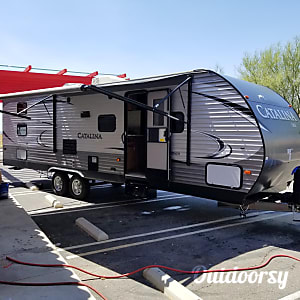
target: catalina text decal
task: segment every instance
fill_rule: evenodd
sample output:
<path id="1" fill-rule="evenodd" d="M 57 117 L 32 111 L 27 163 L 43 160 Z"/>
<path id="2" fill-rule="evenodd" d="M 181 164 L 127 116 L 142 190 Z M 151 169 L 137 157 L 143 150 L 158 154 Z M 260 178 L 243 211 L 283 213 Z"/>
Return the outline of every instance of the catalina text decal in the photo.
<path id="1" fill-rule="evenodd" d="M 264 107 L 261 105 L 256 105 L 256 108 L 259 113 L 263 118 L 268 119 L 274 119 L 290 121 L 298 121 L 298 119 L 293 115 L 292 111 L 281 109 L 277 109 L 268 107 Z"/>
<path id="2" fill-rule="evenodd" d="M 82 133 L 81 132 L 77 133 L 78 140 L 79 139 L 102 139 L 102 135 L 98 133 Z"/>

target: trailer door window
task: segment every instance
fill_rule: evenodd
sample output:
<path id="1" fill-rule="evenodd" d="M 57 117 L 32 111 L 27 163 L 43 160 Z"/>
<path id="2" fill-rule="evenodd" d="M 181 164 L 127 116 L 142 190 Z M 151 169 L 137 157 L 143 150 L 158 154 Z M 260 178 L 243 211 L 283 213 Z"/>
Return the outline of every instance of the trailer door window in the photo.
<path id="1" fill-rule="evenodd" d="M 26 136 L 27 134 L 27 124 L 17 124 L 17 135 L 20 136 Z"/>
<path id="2" fill-rule="evenodd" d="M 116 116 L 112 114 L 108 114 L 106 115 L 99 115 L 98 120 L 98 130 L 101 132 L 114 132 L 116 129 Z"/>
<path id="3" fill-rule="evenodd" d="M 160 114 L 156 113 L 153 113 L 153 126 L 163 126 L 164 124 L 164 116 Z M 154 99 L 153 102 L 153 107 L 158 104 L 161 100 L 162 99 Z M 158 106 L 158 110 L 162 110 L 163 112 L 164 108 L 164 103 L 161 103 L 159 107 Z"/>
<path id="4" fill-rule="evenodd" d="M 17 103 L 17 113 L 19 113 L 23 110 L 27 108 L 27 103 L 25 102 L 21 102 Z M 26 111 L 22 113 L 22 115 L 26 115 L 27 113 L 27 111 Z"/>

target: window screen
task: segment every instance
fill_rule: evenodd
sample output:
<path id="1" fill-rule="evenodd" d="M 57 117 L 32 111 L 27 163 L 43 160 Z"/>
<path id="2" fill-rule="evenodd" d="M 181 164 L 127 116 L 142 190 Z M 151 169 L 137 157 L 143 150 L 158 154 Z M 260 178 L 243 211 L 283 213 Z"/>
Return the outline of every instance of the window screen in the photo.
<path id="1" fill-rule="evenodd" d="M 170 122 L 171 129 L 171 133 L 180 133 L 184 131 L 184 114 L 181 112 L 172 112 L 172 114 L 171 115 L 179 119 L 179 121 L 173 120 L 175 119 L 171 119 L 171 124 Z"/>
<path id="2" fill-rule="evenodd" d="M 164 124 L 164 116 L 157 113 L 153 113 L 153 126 L 163 126 Z M 154 99 L 153 102 L 153 107 L 161 101 L 161 99 Z M 159 107 L 158 108 L 158 109 L 163 111 L 164 105 L 164 103 L 161 103 Z"/>
<path id="3" fill-rule="evenodd" d="M 108 114 L 106 115 L 99 115 L 98 120 L 98 130 L 101 132 L 114 132 L 116 129 L 116 116 L 112 114 Z"/>
<path id="4" fill-rule="evenodd" d="M 20 102 L 18 103 L 17 104 L 17 113 L 18 113 L 27 108 L 27 103 L 25 102 Z M 27 111 L 26 111 L 22 113 L 22 115 L 25 114 L 23 115 L 27 114 Z"/>
<path id="5" fill-rule="evenodd" d="M 26 136 L 27 134 L 27 125 L 25 124 L 17 124 L 17 135 L 20 136 Z"/>

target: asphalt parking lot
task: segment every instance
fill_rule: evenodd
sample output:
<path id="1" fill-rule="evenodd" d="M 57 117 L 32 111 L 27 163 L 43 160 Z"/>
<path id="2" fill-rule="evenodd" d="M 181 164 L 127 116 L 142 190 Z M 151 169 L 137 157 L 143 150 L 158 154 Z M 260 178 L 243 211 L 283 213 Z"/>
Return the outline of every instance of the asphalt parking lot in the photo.
<path id="1" fill-rule="evenodd" d="M 292 213 L 251 211 L 246 219 L 240 219 L 238 209 L 219 207 L 215 201 L 161 191 L 158 191 L 157 198 L 149 200 L 125 198 L 124 187 L 113 188 L 110 184 L 96 186 L 92 188 L 89 198 L 84 201 L 78 201 L 70 198 L 54 196 L 65 206 L 57 210 L 50 205 L 45 196 L 51 194 L 50 181 L 29 170 L 14 170 L 8 167 L 3 167 L 3 175 L 12 182 L 10 193 L 24 208 L 42 230 L 57 247 L 69 264 L 83 266 L 90 271 L 103 274 L 109 270 L 119 273 L 125 273 L 147 265 L 159 264 L 185 270 L 197 268 L 214 269 L 240 267 L 251 267 L 261 264 L 274 254 L 287 254 L 300 257 L 300 223 L 294 222 Z M 300 263 L 287 259 L 277 259 L 259 272 L 288 272 L 285 283 L 268 280 L 268 273 L 255 282 L 233 283 L 212 282 L 207 276 L 198 278 L 193 275 L 175 273 L 168 271 L 167 273 L 203 299 L 278 299 L 290 295 L 295 295 L 300 289 Z M 130 281 L 126 279 L 110 280 L 91 280 L 91 278 L 78 273 L 79 277 L 101 291 L 110 299 L 133 299 L 135 294 L 137 299 L 168 299 L 159 292 L 139 273 L 132 276 Z M 74 221 L 80 217 L 84 217 L 109 235 L 109 240 L 97 242 L 76 226 Z M 40 191 L 31 191 L 22 184 L 33 180 L 42 184 Z"/>

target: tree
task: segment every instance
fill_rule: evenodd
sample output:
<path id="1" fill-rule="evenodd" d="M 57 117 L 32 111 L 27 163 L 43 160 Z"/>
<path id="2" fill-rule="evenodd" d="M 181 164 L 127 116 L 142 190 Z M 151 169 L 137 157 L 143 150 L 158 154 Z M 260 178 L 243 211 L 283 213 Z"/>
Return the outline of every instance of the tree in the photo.
<path id="1" fill-rule="evenodd" d="M 284 47 L 280 43 L 271 46 L 265 50 L 259 52 L 257 51 L 252 55 L 246 53 L 238 70 L 242 79 L 269 87 L 286 99 L 294 108 L 299 115 L 300 111 L 300 37 L 298 36 L 291 41 L 289 41 Z"/>
<path id="2" fill-rule="evenodd" d="M 222 66 L 217 63 L 216 64 L 214 70 L 215 72 L 220 74 L 224 74 L 224 70 Z"/>

